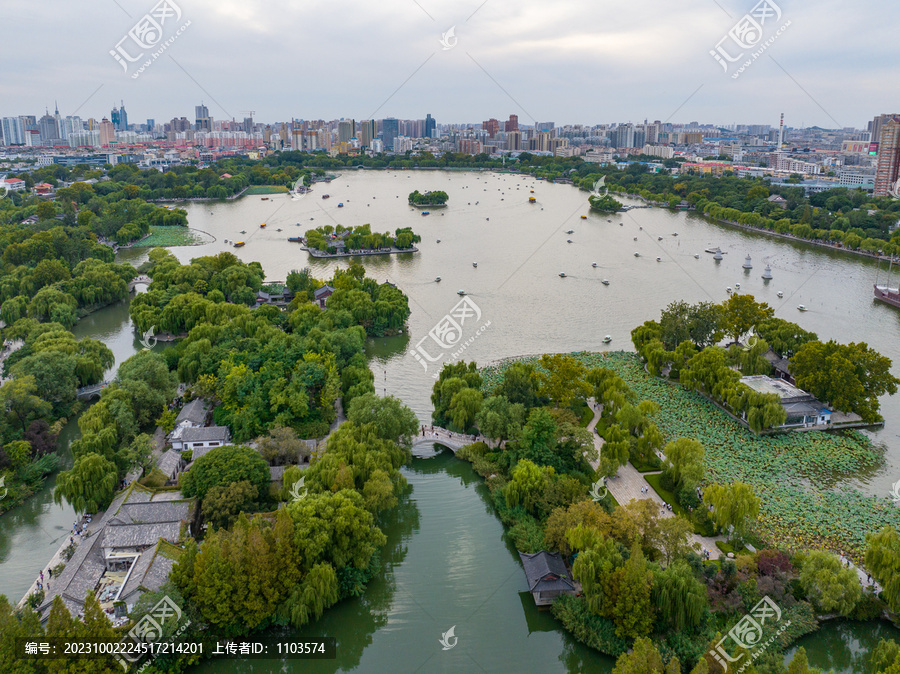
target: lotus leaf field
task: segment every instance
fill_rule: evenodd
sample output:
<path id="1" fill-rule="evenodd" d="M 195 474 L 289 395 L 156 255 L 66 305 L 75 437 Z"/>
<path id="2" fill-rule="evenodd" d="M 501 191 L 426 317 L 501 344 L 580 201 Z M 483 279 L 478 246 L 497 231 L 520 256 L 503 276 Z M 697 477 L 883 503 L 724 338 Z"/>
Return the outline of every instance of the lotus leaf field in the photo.
<path id="1" fill-rule="evenodd" d="M 621 352 L 589 353 L 570 354 L 590 368 L 604 367 L 614 370 L 628 383 L 640 399 L 649 399 L 659 404 L 660 412 L 653 418 L 668 441 L 681 437 L 697 438 L 706 448 L 707 482 L 725 483 L 738 480 L 752 485 L 762 504 L 755 532 L 768 546 L 790 550 L 813 548 L 848 551 L 858 559 L 864 554 L 866 536 L 888 524 L 900 529 L 900 510 L 890 499 L 870 497 L 843 484 L 848 480 L 873 470 L 883 461 L 882 455 L 864 434 L 853 430 L 837 432 L 809 431 L 757 436 L 700 394 L 649 375 L 636 354 Z M 501 381 L 503 372 L 515 360 L 511 359 L 481 368 L 485 392 L 490 392 Z M 540 366 L 539 358 L 531 356 L 519 360 Z"/>

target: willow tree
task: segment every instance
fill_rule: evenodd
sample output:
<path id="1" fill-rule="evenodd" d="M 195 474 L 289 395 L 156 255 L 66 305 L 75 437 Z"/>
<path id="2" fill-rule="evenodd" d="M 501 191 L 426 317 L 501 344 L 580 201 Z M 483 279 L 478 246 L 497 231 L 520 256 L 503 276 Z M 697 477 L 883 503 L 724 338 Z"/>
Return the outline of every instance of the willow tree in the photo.
<path id="1" fill-rule="evenodd" d="M 713 506 L 713 519 L 720 526 L 727 529 L 731 527 L 739 538 L 743 538 L 749 524 L 759 516 L 760 500 L 755 494 L 752 487 L 748 484 L 736 481 L 727 485 L 715 484 L 709 485 L 705 490 L 703 496 L 704 503 Z"/>
<path id="2" fill-rule="evenodd" d="M 678 632 L 693 628 L 701 624 L 707 608 L 707 596 L 705 586 L 695 578 L 687 562 L 680 558 L 654 577 L 653 598 L 659 617 Z"/>
<path id="3" fill-rule="evenodd" d="M 598 615 L 611 615 L 618 592 L 614 582 L 614 572 L 622 565 L 623 560 L 615 541 L 610 538 L 603 538 L 592 528 L 579 525 L 570 531 L 570 543 L 575 550 L 580 548 L 580 544 L 590 539 L 592 546 L 579 552 L 572 569 L 574 578 L 579 581 L 589 610 Z"/>
<path id="4" fill-rule="evenodd" d="M 894 527 L 886 526 L 879 533 L 867 536 L 867 548 L 865 556 L 865 565 L 877 581 L 881 583 L 885 599 L 889 607 L 895 612 L 900 611 L 900 537 Z"/>
<path id="5" fill-rule="evenodd" d="M 61 504 L 63 499 L 70 503 L 76 512 L 88 512 L 93 513 L 106 508 L 112 500 L 118 480 L 118 472 L 114 463 L 101 455 L 94 453 L 89 453 L 76 459 L 72 469 L 58 474 L 54 498 L 56 503 Z"/>

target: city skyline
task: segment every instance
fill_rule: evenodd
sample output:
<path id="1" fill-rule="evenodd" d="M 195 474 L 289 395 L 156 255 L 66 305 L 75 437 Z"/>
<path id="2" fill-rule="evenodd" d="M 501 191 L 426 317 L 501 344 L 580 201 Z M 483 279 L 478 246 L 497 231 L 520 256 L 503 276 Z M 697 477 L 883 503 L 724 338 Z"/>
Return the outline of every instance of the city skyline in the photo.
<path id="1" fill-rule="evenodd" d="M 189 116 L 202 98 L 214 119 L 244 119 L 246 110 L 255 109 L 254 120 L 272 123 L 294 119 L 423 119 L 429 111 L 440 123 L 472 123 L 514 112 L 524 127 L 546 118 L 561 124 L 640 123 L 646 118 L 685 124 L 692 120 L 717 125 L 775 123 L 780 112 L 786 111 L 790 127 L 863 128 L 874 114 L 894 108 L 889 90 L 895 51 L 889 30 L 900 10 L 888 2 L 873 2 L 864 13 L 850 13 L 833 1 L 807 7 L 793 0 L 777 1 L 778 23 L 788 27 L 775 37 L 774 14 L 764 29 L 766 51 L 742 73 L 724 72 L 715 52 L 737 56 L 738 50 L 720 42 L 755 3 L 733 0 L 716 3 L 693 0 L 670 7 L 634 5 L 614 9 L 575 1 L 551 8 L 529 0 L 512 10 L 494 1 L 459 4 L 393 1 L 375 8 L 361 4 L 338 8 L 320 2 L 299 8 L 277 3 L 263 11 L 235 1 L 178 3 L 162 29 L 165 48 L 140 74 L 114 52 L 137 56 L 136 48 L 120 42 L 157 3 L 132 0 L 118 7 L 111 3 L 101 23 L 73 7 L 10 6 L 6 25 L 25 28 L 5 36 L 10 57 L 2 85 L 2 116 L 40 114 L 56 98 L 63 115 L 101 118 L 113 103 L 126 100 L 132 121 Z M 34 52 L 34 36 L 54 36 Z M 224 67 L 222 45 L 228 45 Z"/>

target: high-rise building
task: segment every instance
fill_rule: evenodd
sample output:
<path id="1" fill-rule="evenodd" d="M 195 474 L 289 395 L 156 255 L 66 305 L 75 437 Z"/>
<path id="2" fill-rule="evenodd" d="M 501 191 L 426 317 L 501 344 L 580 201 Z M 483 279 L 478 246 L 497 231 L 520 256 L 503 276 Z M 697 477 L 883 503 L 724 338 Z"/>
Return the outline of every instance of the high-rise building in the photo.
<path id="1" fill-rule="evenodd" d="M 355 129 L 355 124 L 354 120 L 342 120 L 344 119 L 338 121 L 338 143 L 348 143 L 350 139 L 356 136 Z"/>
<path id="2" fill-rule="evenodd" d="M 112 122 L 108 118 L 103 118 L 100 123 L 100 127 L 99 131 L 100 135 L 100 146 L 107 146 L 116 141 L 115 128 Z"/>
<path id="3" fill-rule="evenodd" d="M 900 125 L 900 115 L 895 115 L 887 120 L 883 120 L 879 126 L 880 132 L 878 139 L 878 154 L 874 193 L 876 197 L 889 195 L 900 177 Z"/>
<path id="4" fill-rule="evenodd" d="M 544 131 L 552 131 L 555 126 L 555 122 L 538 122 L 535 126 L 535 131 L 539 132 Z"/>
<path id="5" fill-rule="evenodd" d="M 50 115 L 49 111 L 45 111 L 45 115 L 41 117 L 38 123 L 38 127 L 42 144 L 52 145 L 54 141 L 60 139 L 58 122 L 55 117 Z"/>
<path id="6" fill-rule="evenodd" d="M 200 131 L 213 131 L 213 121 L 209 114 L 208 107 L 201 103 L 201 105 L 195 107 L 195 130 Z"/>
<path id="7" fill-rule="evenodd" d="M 504 127 L 505 132 L 516 132 L 519 130 L 518 125 L 518 118 L 516 114 L 511 114 L 508 121 L 505 122 Z"/>
<path id="8" fill-rule="evenodd" d="M 25 129 L 22 117 L 4 117 L 0 122 L 0 129 L 2 131 L 4 145 L 24 145 L 26 141 L 25 136 Z"/>
<path id="9" fill-rule="evenodd" d="M 613 145 L 618 148 L 627 148 L 634 147 L 634 127 L 631 123 L 618 125 L 613 133 L 612 140 Z"/>
<path id="10" fill-rule="evenodd" d="M 399 120 L 395 118 L 386 118 L 382 120 L 383 129 L 382 135 L 385 151 L 393 151 L 394 145 L 394 141 L 399 134 Z"/>
<path id="11" fill-rule="evenodd" d="M 373 140 L 375 139 L 375 124 L 374 120 L 362 120 L 359 126 L 360 126 L 358 135 L 360 147 L 365 148 L 371 148 Z"/>
<path id="12" fill-rule="evenodd" d="M 431 138 L 435 137 L 436 123 L 433 117 L 428 113 L 425 120 L 425 131 L 424 136 L 427 138 Z"/>
<path id="13" fill-rule="evenodd" d="M 151 133 L 153 132 L 156 125 L 155 123 L 155 119 L 151 118 L 146 119 L 147 131 Z"/>
<path id="14" fill-rule="evenodd" d="M 497 119 L 492 118 L 482 123 L 482 128 L 486 131 L 489 138 L 495 138 L 499 130 L 499 123 Z"/>
<path id="15" fill-rule="evenodd" d="M 879 142 L 882 126 L 887 122 L 897 117 L 896 113 L 892 114 L 884 114 L 876 116 L 873 121 L 868 124 L 868 130 L 870 133 L 870 141 L 874 143 Z"/>

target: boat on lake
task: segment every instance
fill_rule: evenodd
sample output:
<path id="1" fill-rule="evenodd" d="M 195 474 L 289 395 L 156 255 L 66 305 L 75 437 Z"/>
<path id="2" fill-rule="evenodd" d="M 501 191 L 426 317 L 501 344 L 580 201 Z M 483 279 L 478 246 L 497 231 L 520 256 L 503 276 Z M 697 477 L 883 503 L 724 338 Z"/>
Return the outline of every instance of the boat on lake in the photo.
<path id="1" fill-rule="evenodd" d="M 587 216 L 583 214 L 583 215 L 580 216 L 582 220 L 587 219 Z"/>
<path id="2" fill-rule="evenodd" d="M 338 204 L 338 208 L 342 208 L 344 206 L 343 202 L 339 202 Z"/>
<path id="3" fill-rule="evenodd" d="M 741 287 L 740 283 L 736 283 L 735 286 L 735 288 L 739 290 Z"/>
<path id="4" fill-rule="evenodd" d="M 608 279 L 603 279 L 601 282 L 603 285 L 608 286 L 610 283 Z"/>
<path id="5" fill-rule="evenodd" d="M 460 289 L 457 292 L 458 295 L 463 296 L 467 294 L 465 290 Z"/>
<path id="6" fill-rule="evenodd" d="M 435 282 L 439 282 L 441 281 L 441 277 L 439 276 L 435 278 Z"/>
<path id="7" fill-rule="evenodd" d="M 294 236 L 296 237 L 288 237 L 288 241 L 291 242 L 295 242 L 302 243 L 302 237 L 298 236 Z"/>
<path id="8" fill-rule="evenodd" d="M 568 243 L 570 244 L 574 242 L 570 239 L 568 239 L 567 242 Z"/>
<path id="9" fill-rule="evenodd" d="M 245 244 L 245 242 L 243 241 L 238 241 L 233 244 L 234 247 L 237 248 L 243 247 Z"/>
<path id="10" fill-rule="evenodd" d="M 784 294 L 782 291 L 779 291 L 775 294 L 777 294 L 777 297 L 782 298 Z"/>
<path id="11" fill-rule="evenodd" d="M 564 272 L 560 272 L 559 275 L 559 277 L 564 278 L 566 277 L 566 274 Z"/>
<path id="12" fill-rule="evenodd" d="M 473 268 L 477 268 L 478 264 L 477 262 L 473 262 L 472 264 Z"/>
<path id="13" fill-rule="evenodd" d="M 640 253 L 639 252 L 635 252 L 634 255 L 636 257 L 640 257 Z"/>
<path id="14" fill-rule="evenodd" d="M 261 223 L 260 226 L 260 228 L 264 228 L 266 227 L 266 223 Z"/>
<path id="15" fill-rule="evenodd" d="M 603 339 L 602 342 L 605 344 L 607 344 L 611 342 L 612 341 L 612 337 L 610 335 L 606 335 Z"/>
<path id="16" fill-rule="evenodd" d="M 900 288 L 891 288 L 886 285 L 876 285 L 874 287 L 874 297 L 878 300 L 895 307 L 900 308 Z"/>
<path id="17" fill-rule="evenodd" d="M 714 254 L 718 252 L 723 253 L 720 248 L 716 247 L 717 248 L 706 248 L 704 252 L 712 254 Z"/>
<path id="18" fill-rule="evenodd" d="M 595 262 L 593 262 L 592 265 L 592 267 L 596 268 L 599 265 Z"/>
<path id="19" fill-rule="evenodd" d="M 329 194 L 323 194 L 321 198 L 323 199 L 327 199 L 331 197 L 330 196 Z"/>
<path id="20" fill-rule="evenodd" d="M 570 235 L 574 233 L 574 230 L 570 230 L 572 229 L 568 230 L 565 233 Z"/>
<path id="21" fill-rule="evenodd" d="M 801 304 L 797 307 L 799 311 L 803 312 L 808 311 L 808 309 L 805 305 Z"/>
<path id="22" fill-rule="evenodd" d="M 532 203 L 536 203 L 536 198 L 534 197 L 529 197 L 529 203 L 534 204 Z"/>
<path id="23" fill-rule="evenodd" d="M 661 257 L 657 257 L 656 260 L 657 262 L 661 262 Z"/>
<path id="24" fill-rule="evenodd" d="M 694 254 L 694 258 L 697 259 L 701 258 L 700 257 L 700 255 L 698 254 Z"/>
<path id="25" fill-rule="evenodd" d="M 261 200 L 266 201 L 264 200 L 269 200 L 269 197 L 262 197 Z"/>
<path id="26" fill-rule="evenodd" d="M 428 211 L 422 211 L 421 215 L 424 216 L 430 215 L 430 212 Z M 339 205 L 340 207 L 340 204 Z"/>

